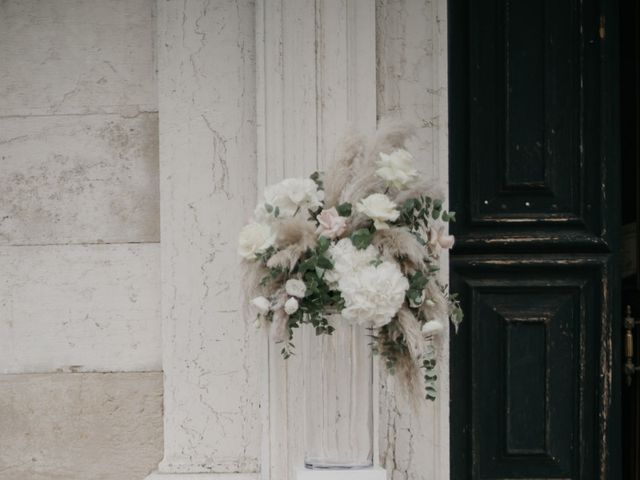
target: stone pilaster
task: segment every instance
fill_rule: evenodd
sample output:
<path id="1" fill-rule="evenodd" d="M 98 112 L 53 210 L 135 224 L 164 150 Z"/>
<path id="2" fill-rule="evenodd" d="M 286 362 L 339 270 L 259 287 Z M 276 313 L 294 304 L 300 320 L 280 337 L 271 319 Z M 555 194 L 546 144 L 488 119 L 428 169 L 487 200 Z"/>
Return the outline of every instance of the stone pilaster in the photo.
<path id="1" fill-rule="evenodd" d="M 244 317 L 236 245 L 237 234 L 255 205 L 256 161 L 254 26 L 255 20 L 254 3 L 247 0 L 160 0 L 158 4 L 158 40 L 160 143 L 161 225 L 164 398 L 164 458 L 153 477 L 169 480 L 188 478 L 249 480 L 256 478 L 260 468 L 261 446 L 259 336 Z"/>

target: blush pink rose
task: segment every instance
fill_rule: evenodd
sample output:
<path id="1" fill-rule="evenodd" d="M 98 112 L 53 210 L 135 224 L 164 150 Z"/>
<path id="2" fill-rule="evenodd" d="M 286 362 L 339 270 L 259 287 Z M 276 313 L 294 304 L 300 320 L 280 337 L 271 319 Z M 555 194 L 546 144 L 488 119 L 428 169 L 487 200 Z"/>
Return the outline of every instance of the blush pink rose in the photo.
<path id="1" fill-rule="evenodd" d="M 346 228 L 346 218 L 339 215 L 335 207 L 324 210 L 318 215 L 317 220 L 319 224 L 317 231 L 318 234 L 327 238 L 332 239 L 336 238 L 343 234 Z"/>
<path id="2" fill-rule="evenodd" d="M 455 237 L 452 235 L 445 234 L 447 235 L 442 235 L 438 237 L 438 242 L 441 248 L 446 249 L 451 249 L 454 245 L 455 241 Z"/>
<path id="3" fill-rule="evenodd" d="M 455 241 L 455 237 L 453 235 L 445 234 L 444 230 L 445 229 L 441 228 L 436 231 L 432 231 L 432 237 L 430 243 L 433 247 L 438 247 L 444 249 L 451 249 L 454 245 Z"/>

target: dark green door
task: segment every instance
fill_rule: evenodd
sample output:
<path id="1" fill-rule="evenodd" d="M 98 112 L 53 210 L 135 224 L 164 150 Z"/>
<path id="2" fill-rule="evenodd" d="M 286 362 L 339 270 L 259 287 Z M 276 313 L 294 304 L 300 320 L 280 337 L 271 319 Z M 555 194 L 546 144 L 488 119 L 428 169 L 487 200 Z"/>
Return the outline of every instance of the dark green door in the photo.
<path id="1" fill-rule="evenodd" d="M 611 0 L 449 0 L 450 189 L 452 209 L 458 213 L 453 229 L 458 241 L 451 257 L 452 287 L 461 294 L 466 317 L 458 335 L 451 338 L 451 467 L 453 479 L 619 479 L 619 370 L 618 349 L 619 321 L 617 259 L 618 216 L 617 3 Z"/>

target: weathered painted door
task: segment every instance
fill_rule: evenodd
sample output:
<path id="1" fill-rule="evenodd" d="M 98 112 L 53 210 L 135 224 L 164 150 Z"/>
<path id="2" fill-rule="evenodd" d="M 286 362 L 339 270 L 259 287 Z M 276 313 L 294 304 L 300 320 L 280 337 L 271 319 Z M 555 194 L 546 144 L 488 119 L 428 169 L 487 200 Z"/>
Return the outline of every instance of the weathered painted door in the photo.
<path id="1" fill-rule="evenodd" d="M 619 366 L 618 353 L 619 323 L 617 256 L 618 219 L 617 2 L 610 0 L 449 0 L 450 186 L 452 209 L 457 211 L 457 222 L 452 228 L 458 240 L 451 259 L 453 289 L 460 293 L 467 318 L 451 341 L 451 461 L 452 479 L 619 479 Z"/>

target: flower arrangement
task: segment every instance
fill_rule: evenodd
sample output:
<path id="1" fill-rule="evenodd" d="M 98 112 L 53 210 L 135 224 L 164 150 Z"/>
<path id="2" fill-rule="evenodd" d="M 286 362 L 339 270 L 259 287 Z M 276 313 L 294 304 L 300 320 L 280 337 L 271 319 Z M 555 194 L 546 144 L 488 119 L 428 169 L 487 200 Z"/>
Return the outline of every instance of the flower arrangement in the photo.
<path id="1" fill-rule="evenodd" d="M 293 331 L 304 324 L 312 325 L 318 335 L 333 333 L 336 320 L 361 325 L 371 328 L 372 350 L 382 357 L 390 373 L 400 372 L 411 387 L 421 366 L 424 371 L 427 400 L 436 398 L 436 350 L 434 340 L 449 317 L 457 325 L 463 318 L 458 301 L 437 278 L 440 250 L 453 247 L 454 238 L 446 233 L 446 223 L 455 220 L 455 214 L 445 210 L 438 190 L 418 173 L 413 156 L 404 148 L 411 131 L 403 124 L 386 122 L 370 142 L 353 133 L 345 138 L 326 174 L 316 172 L 309 178 L 290 178 L 265 188 L 264 198 L 256 208 L 253 220 L 240 232 L 238 252 L 243 259 L 250 303 L 257 312 L 259 324 L 269 327 L 273 340 L 283 345 L 281 352 L 286 359 L 294 352 Z"/>

